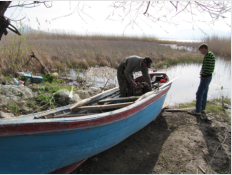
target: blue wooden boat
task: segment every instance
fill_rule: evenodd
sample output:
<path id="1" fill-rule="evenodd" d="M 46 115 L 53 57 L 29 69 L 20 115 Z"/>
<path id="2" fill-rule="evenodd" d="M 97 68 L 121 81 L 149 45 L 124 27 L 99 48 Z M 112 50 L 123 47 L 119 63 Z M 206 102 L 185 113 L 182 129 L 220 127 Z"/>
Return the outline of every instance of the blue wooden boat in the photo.
<path id="1" fill-rule="evenodd" d="M 161 111 L 167 93 L 171 86 L 172 81 L 169 80 L 165 73 L 159 73 L 155 72 L 150 74 L 151 78 L 154 76 L 165 75 L 168 80 L 161 86 L 153 86 L 152 91 L 148 92 L 141 96 L 131 97 L 121 100 L 118 87 L 117 87 L 81 101 L 76 104 L 66 106 L 46 111 L 17 117 L 0 119 L 0 174 L 28 174 L 41 173 L 45 174 L 50 173 L 68 173 L 70 172 L 88 158 L 112 147 L 144 127 L 156 118 Z M 144 81 L 143 77 L 138 77 L 135 81 Z"/>

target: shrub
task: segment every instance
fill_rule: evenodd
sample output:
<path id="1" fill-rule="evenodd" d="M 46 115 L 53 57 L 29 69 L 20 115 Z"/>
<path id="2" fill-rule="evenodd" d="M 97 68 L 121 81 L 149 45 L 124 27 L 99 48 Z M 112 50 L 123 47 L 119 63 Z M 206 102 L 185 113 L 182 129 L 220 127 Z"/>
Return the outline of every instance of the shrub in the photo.
<path id="1" fill-rule="evenodd" d="M 46 74 L 44 75 L 43 76 L 43 81 L 46 82 L 52 83 L 55 78 L 56 77 L 50 74 Z"/>
<path id="2" fill-rule="evenodd" d="M 23 82 L 27 81 L 28 78 L 25 76 L 21 76 L 20 75 L 19 80 L 25 81 Z"/>

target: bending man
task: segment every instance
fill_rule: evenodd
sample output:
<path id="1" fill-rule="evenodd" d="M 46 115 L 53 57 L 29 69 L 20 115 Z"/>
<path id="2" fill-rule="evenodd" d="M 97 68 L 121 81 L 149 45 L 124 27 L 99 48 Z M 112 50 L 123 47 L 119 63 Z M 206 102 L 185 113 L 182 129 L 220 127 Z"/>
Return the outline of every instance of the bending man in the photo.
<path id="1" fill-rule="evenodd" d="M 134 88 L 138 85 L 134 82 L 133 77 L 133 72 L 136 72 L 141 71 L 145 79 L 149 86 L 149 90 L 151 90 L 151 80 L 148 72 L 148 68 L 150 68 L 152 61 L 152 59 L 148 57 L 143 58 L 136 56 L 129 56 L 131 57 L 124 58 L 121 62 L 118 68 L 117 72 L 117 76 L 120 90 L 121 96 L 122 97 L 130 96 L 131 95 L 130 90 L 132 88 Z"/>

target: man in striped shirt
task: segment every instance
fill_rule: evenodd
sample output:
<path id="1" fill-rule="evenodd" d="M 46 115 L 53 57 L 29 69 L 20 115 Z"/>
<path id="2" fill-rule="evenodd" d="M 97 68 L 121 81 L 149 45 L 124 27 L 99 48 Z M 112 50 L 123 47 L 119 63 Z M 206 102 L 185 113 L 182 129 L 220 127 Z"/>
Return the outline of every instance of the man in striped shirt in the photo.
<path id="1" fill-rule="evenodd" d="M 208 88 L 210 83 L 212 79 L 212 75 L 214 71 L 215 65 L 215 57 L 213 53 L 208 50 L 208 45 L 206 44 L 202 44 L 199 46 L 199 50 L 201 54 L 205 55 L 203 61 L 202 67 L 200 73 L 200 84 L 198 88 L 198 90 L 196 94 L 196 109 L 188 113 L 191 113 L 189 114 L 201 115 L 201 113 L 205 113 L 205 111 L 207 99 Z"/>

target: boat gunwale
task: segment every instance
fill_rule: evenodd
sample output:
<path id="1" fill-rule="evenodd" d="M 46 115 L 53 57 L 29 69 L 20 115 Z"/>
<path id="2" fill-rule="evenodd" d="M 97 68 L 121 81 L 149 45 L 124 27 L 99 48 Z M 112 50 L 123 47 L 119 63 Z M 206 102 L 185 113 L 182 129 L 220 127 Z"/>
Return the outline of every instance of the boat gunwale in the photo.
<path id="1" fill-rule="evenodd" d="M 0 137 L 23 135 L 40 134 L 45 133 L 64 132 L 83 129 L 87 129 L 101 126 L 129 118 L 139 111 L 142 110 L 151 104 L 159 99 L 169 91 L 171 84 L 166 87 L 158 92 L 154 90 L 154 94 L 147 97 L 138 102 L 132 104 L 126 107 L 114 110 L 115 111 L 106 112 L 101 114 L 78 117 L 63 118 L 49 119 L 39 119 L 27 122 L 23 123 L 9 123 L 0 125 Z M 67 129 L 67 125 L 71 125 L 68 127 Z"/>

